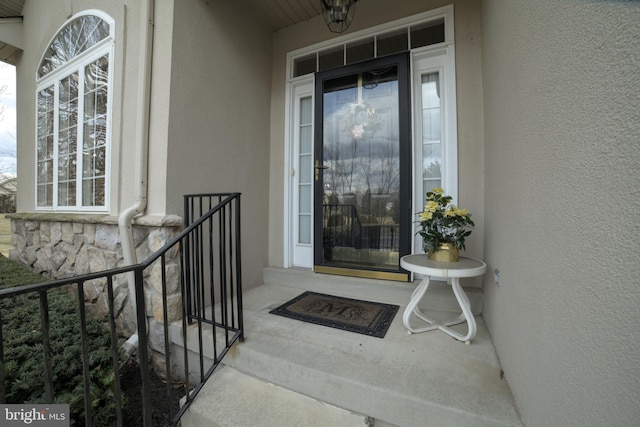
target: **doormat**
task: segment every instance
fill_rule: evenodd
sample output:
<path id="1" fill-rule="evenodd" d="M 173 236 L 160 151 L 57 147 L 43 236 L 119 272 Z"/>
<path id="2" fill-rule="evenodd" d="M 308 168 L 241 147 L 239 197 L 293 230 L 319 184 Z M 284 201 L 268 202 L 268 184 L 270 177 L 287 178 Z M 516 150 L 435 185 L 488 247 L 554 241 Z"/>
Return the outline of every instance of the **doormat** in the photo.
<path id="1" fill-rule="evenodd" d="M 307 291 L 293 299 L 270 311 L 270 313 L 297 320 L 380 338 L 384 337 L 394 317 L 400 306 L 359 300 L 311 292 Z"/>

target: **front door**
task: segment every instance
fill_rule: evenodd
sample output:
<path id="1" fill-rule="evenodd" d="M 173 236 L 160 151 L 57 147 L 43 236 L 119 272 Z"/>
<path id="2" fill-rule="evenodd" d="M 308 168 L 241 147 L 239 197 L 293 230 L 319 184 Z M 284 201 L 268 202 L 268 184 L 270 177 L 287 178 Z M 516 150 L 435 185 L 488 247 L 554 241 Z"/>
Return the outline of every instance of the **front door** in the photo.
<path id="1" fill-rule="evenodd" d="M 410 252 L 411 232 L 411 147 L 408 54 L 399 54 L 322 72 L 316 75 L 315 88 L 314 185 L 314 255 L 315 271 L 320 272 L 399 280 L 408 280 L 408 274 L 399 267 L 399 259 Z"/>

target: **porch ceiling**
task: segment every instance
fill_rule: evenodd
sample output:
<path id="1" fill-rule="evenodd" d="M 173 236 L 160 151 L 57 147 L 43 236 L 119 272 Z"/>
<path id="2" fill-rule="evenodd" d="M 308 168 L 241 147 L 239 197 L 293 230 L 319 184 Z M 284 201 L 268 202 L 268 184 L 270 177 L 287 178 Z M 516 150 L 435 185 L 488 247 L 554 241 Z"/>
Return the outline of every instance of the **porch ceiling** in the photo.
<path id="1" fill-rule="evenodd" d="M 22 15 L 22 11 L 25 1 L 26 0 L 2 0 L 0 3 L 0 17 L 13 17 Z"/>
<path id="2" fill-rule="evenodd" d="M 0 3 L 0 25 L 2 25 L 1 18 L 5 18 L 18 17 L 22 16 L 22 12 L 25 0 L 2 0 Z M 0 61 L 6 62 L 15 65 L 16 56 L 21 50 L 0 40 Z"/>
<path id="3" fill-rule="evenodd" d="M 320 14 L 320 0 L 242 0 L 252 9 L 261 14 L 274 30 L 278 30 L 304 21 Z M 0 18 L 13 17 L 22 16 L 22 11 L 24 6 L 25 0 L 0 0 Z"/>
<path id="4" fill-rule="evenodd" d="M 270 26 L 275 31 L 305 21 L 318 15 L 321 13 L 320 4 L 320 0 L 243 0 L 249 8 L 257 12 Z"/>

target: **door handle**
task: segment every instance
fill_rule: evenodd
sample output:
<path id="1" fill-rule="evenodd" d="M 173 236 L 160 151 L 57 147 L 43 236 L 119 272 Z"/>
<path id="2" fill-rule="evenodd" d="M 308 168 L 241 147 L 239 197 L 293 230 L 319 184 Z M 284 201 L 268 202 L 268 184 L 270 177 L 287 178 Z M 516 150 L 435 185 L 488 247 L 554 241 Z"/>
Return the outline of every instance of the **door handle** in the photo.
<path id="1" fill-rule="evenodd" d="M 321 165 L 317 159 L 315 162 L 315 180 L 318 181 L 319 179 L 319 172 L 320 170 L 329 169 L 330 167 L 325 165 Z"/>

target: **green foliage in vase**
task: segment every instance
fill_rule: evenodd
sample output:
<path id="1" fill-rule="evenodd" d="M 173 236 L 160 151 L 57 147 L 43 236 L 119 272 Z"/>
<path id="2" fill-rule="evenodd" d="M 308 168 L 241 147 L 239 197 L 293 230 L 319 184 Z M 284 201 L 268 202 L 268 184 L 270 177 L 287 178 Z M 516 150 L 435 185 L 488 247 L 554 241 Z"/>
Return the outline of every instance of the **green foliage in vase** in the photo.
<path id="1" fill-rule="evenodd" d="M 426 198 L 424 210 L 418 214 L 419 218 L 418 222 L 421 228 L 417 233 L 423 238 L 423 247 L 425 252 L 436 251 L 441 243 L 453 243 L 458 250 L 465 250 L 465 238 L 472 234 L 470 229 L 475 225 L 471 218 L 471 214 L 465 209 L 459 209 L 456 205 L 452 204 L 452 197 L 443 195 L 443 188 L 437 187 L 426 193 Z"/>

